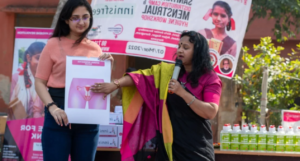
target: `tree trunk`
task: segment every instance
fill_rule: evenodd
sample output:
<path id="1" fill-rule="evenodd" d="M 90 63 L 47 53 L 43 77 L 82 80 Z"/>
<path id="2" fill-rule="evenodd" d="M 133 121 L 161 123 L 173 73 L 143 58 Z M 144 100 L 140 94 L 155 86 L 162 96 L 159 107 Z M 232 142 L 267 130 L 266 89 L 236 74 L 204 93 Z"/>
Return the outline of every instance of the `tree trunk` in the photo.
<path id="1" fill-rule="evenodd" d="M 260 118 L 260 123 L 261 125 L 265 125 L 265 119 L 267 104 L 267 98 L 268 82 L 268 68 L 266 65 L 263 70 L 263 74 L 262 85 L 261 89 L 262 91 L 261 101 L 260 110 L 261 108 L 260 115 L 261 115 Z"/>
<path id="2" fill-rule="evenodd" d="M 68 0 L 59 0 L 58 6 L 52 22 L 51 28 L 55 28 L 56 25 L 61 11 L 64 5 L 67 1 Z"/>

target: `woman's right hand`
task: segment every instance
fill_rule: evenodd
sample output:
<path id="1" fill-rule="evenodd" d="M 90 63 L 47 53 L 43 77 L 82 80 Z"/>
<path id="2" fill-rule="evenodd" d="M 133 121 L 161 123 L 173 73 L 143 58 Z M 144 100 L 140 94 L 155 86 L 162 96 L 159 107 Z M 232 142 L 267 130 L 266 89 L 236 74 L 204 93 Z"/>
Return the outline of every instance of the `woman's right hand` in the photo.
<path id="1" fill-rule="evenodd" d="M 102 93 L 104 94 L 103 99 L 105 99 L 107 95 L 108 95 L 118 88 L 118 86 L 116 84 L 112 83 L 96 83 L 93 85 L 92 86 L 91 90 L 96 93 Z"/>
<path id="2" fill-rule="evenodd" d="M 50 105 L 49 110 L 50 114 L 52 115 L 58 125 L 63 126 L 63 123 L 66 127 L 68 124 L 68 119 L 66 114 L 65 111 L 59 108 L 55 105 L 51 106 Z"/>

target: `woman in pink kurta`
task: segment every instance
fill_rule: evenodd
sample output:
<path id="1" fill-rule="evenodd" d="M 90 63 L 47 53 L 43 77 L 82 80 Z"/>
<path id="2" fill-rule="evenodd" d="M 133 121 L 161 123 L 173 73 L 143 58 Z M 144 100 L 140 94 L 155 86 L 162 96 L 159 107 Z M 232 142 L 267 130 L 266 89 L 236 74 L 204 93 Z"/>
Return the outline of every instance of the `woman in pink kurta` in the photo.
<path id="1" fill-rule="evenodd" d="M 108 94 L 120 87 L 128 87 L 123 89 L 124 123 L 122 146 L 121 149 L 122 161 L 135 161 L 146 160 L 155 156 L 157 161 L 214 161 L 214 153 L 212 133 L 210 119 L 214 118 L 218 110 L 221 93 L 222 84 L 220 79 L 214 71 L 210 61 L 209 49 L 206 39 L 200 34 L 194 31 L 189 31 L 181 34 L 180 40 L 176 54 L 176 59 L 182 62 L 180 74 L 177 80 L 171 78 L 175 64 L 160 63 L 162 64 L 152 66 L 152 68 L 130 73 L 112 83 L 99 83 L 93 86 L 93 91 Z M 144 150 L 144 148 L 158 148 L 153 151 L 156 155 Z M 138 94 L 135 91 L 132 86 L 136 87 Z M 168 89 L 170 93 L 165 93 Z M 142 107 L 139 106 L 142 101 Z M 140 111 L 134 110 L 139 108 Z M 126 102 L 125 98 L 129 99 Z"/>

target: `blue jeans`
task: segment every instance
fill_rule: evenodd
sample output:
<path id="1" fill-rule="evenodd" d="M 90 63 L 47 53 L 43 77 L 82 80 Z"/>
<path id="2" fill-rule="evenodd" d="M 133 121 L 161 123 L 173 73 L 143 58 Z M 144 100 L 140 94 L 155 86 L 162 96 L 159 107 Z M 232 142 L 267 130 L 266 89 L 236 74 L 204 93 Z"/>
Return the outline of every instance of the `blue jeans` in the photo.
<path id="1" fill-rule="evenodd" d="M 51 114 L 45 109 L 45 119 L 43 128 L 42 133 L 42 141 L 43 155 L 44 161 L 68 161 L 69 154 L 71 157 L 71 161 L 94 161 L 96 152 L 99 135 L 99 125 L 74 124 L 71 124 L 71 129 L 69 129 L 69 126 L 59 126 L 55 121 Z M 65 109 L 60 103 L 59 108 Z M 55 99 L 52 97 L 55 102 Z"/>

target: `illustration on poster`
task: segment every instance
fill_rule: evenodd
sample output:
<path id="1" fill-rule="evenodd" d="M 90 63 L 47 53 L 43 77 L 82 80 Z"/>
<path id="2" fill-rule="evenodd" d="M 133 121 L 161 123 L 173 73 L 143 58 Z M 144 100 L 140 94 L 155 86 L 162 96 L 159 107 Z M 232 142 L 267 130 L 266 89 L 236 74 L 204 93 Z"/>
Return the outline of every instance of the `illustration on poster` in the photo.
<path id="1" fill-rule="evenodd" d="M 212 18 L 212 22 L 215 26 L 215 28 L 211 29 L 207 29 L 207 28 L 200 30 L 199 33 L 200 33 L 208 39 L 210 48 L 212 48 L 218 51 L 220 55 L 228 54 L 234 56 L 232 57 L 236 57 L 237 48 L 237 44 L 236 41 L 226 34 L 226 31 L 235 30 L 235 22 L 233 18 L 232 17 L 233 14 L 231 8 L 228 3 L 227 3 L 223 1 L 216 1 L 213 5 L 212 9 L 209 9 L 208 12 L 204 15 L 203 19 L 207 21 L 210 17 Z"/>
<path id="2" fill-rule="evenodd" d="M 73 109 L 82 109 L 105 110 L 106 108 L 106 99 L 103 100 L 103 94 L 91 92 L 91 86 L 96 83 L 101 83 L 105 81 L 102 79 L 93 79 L 77 78 L 73 78 L 71 81 L 69 88 L 68 108 Z M 85 65 L 86 67 L 86 61 L 73 61 L 77 64 Z M 97 63 L 96 66 L 100 66 Z M 104 65 L 104 63 L 101 64 Z M 85 63 L 80 63 L 83 62 Z M 89 63 L 92 64 L 94 63 Z M 89 65 L 92 66 L 94 65 Z"/>
<path id="3" fill-rule="evenodd" d="M 46 43 L 40 42 L 33 42 L 26 50 L 24 53 L 22 66 L 18 70 L 18 72 L 13 75 L 12 78 L 10 104 L 8 120 L 23 119 L 28 118 L 35 118 L 42 117 L 44 112 L 43 108 L 43 104 L 36 92 L 34 86 L 34 77 L 39 60 L 40 55 Z M 19 55 L 22 56 L 21 51 L 19 49 Z"/>

